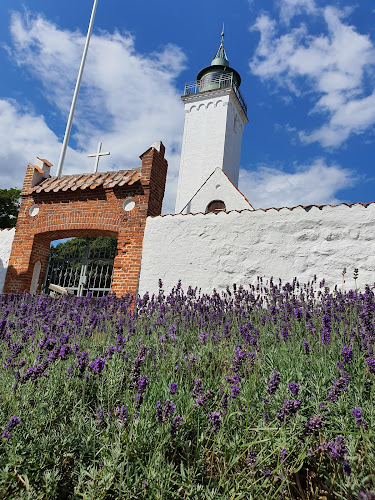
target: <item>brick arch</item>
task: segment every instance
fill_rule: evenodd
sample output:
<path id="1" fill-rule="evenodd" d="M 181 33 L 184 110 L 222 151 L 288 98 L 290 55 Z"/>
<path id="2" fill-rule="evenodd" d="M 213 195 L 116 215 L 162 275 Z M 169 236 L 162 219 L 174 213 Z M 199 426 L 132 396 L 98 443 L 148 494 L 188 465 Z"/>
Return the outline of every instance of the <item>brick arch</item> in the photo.
<path id="1" fill-rule="evenodd" d="M 91 236 L 115 236 L 118 240 L 117 255 L 115 259 L 112 289 L 118 296 L 129 292 L 136 296 L 137 290 L 144 232 L 147 216 L 160 215 L 164 193 L 167 169 L 167 162 L 164 157 L 165 149 L 161 142 L 153 144 L 141 157 L 142 163 L 140 168 L 95 174 L 54 177 L 49 176 L 50 164 L 45 160 L 40 160 L 36 166 L 28 165 L 21 195 L 21 203 L 4 289 L 5 293 L 30 290 L 33 271 L 36 262 L 41 261 L 41 282 L 44 277 L 51 241 L 68 237 Z M 132 211 L 126 212 L 123 207 L 123 202 L 130 197 L 136 204 Z"/>

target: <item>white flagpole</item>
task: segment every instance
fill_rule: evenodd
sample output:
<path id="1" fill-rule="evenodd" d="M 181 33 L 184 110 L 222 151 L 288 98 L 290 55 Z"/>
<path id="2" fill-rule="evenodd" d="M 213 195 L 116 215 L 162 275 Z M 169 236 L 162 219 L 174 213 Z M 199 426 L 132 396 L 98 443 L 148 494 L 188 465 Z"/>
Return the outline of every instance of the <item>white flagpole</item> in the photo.
<path id="1" fill-rule="evenodd" d="M 61 177 L 67 148 L 71 130 L 72 126 L 73 118 L 77 100 L 81 82 L 87 55 L 90 40 L 94 22 L 95 16 L 98 0 L 94 0 L 94 3 L 87 35 L 82 58 L 72 102 L 67 124 L 62 148 L 58 165 L 57 170 L 57 177 Z"/>

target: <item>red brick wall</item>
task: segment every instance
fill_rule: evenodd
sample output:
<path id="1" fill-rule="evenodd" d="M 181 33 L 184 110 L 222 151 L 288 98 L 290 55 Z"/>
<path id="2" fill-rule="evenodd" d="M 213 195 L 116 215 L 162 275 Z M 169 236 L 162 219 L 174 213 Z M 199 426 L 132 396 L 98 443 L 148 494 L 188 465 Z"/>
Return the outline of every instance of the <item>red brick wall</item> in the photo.
<path id="1" fill-rule="evenodd" d="M 22 192 L 22 199 L 7 273 L 4 286 L 4 293 L 29 290 L 35 262 L 40 259 L 42 265 L 39 282 L 41 286 L 46 268 L 51 241 L 62 238 L 82 236 L 114 236 L 118 238 L 118 253 L 115 259 L 112 289 L 118 295 L 123 295 L 129 292 L 136 296 L 139 274 L 145 225 L 147 215 L 160 215 L 164 192 L 168 162 L 164 159 L 165 148 L 161 143 L 160 152 L 150 147 L 142 156 L 141 180 L 131 185 L 106 189 L 100 186 L 94 189 L 68 191 L 30 193 L 30 185 L 34 168 L 28 165 Z M 124 200 L 130 196 L 135 202 L 135 208 L 130 212 L 124 212 L 122 205 Z M 39 206 L 39 213 L 34 217 L 29 216 L 29 209 L 35 204 Z"/>

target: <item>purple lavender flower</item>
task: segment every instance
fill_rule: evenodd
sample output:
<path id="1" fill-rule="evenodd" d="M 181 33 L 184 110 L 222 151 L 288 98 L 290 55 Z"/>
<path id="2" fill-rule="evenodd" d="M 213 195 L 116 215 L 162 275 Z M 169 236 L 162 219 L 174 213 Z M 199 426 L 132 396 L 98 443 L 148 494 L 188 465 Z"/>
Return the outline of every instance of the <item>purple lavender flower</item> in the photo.
<path id="1" fill-rule="evenodd" d="M 233 385 L 231 389 L 231 398 L 235 398 L 240 394 L 241 390 L 241 386 L 239 385 Z"/>
<path id="2" fill-rule="evenodd" d="M 226 379 L 231 386 L 235 385 L 241 382 L 241 377 L 236 374 L 232 376 L 226 376 Z"/>
<path id="3" fill-rule="evenodd" d="M 194 384 L 193 392 L 191 393 L 191 397 L 194 398 L 195 398 L 199 397 L 202 393 L 203 392 L 202 381 L 198 379 L 195 379 L 194 382 L 195 386 Z"/>
<path id="4" fill-rule="evenodd" d="M 102 424 L 104 419 L 103 418 L 103 411 L 99 408 L 98 407 L 96 414 L 97 418 L 96 421 L 97 425 L 101 425 Z"/>
<path id="5" fill-rule="evenodd" d="M 171 424 L 171 433 L 172 435 L 176 434 L 177 430 L 179 426 L 182 422 L 183 421 L 183 417 L 179 416 L 175 416 Z"/>
<path id="6" fill-rule="evenodd" d="M 89 366 L 90 370 L 94 372 L 94 373 L 98 373 L 98 374 L 102 372 L 105 366 L 105 358 L 100 357 L 91 362 Z"/>
<path id="7" fill-rule="evenodd" d="M 157 401 L 156 408 L 156 419 L 158 423 L 163 423 L 163 409 L 162 405 L 160 401 Z"/>
<path id="8" fill-rule="evenodd" d="M 52 363 L 57 360 L 57 359 L 59 355 L 59 351 L 58 349 L 54 349 L 49 353 L 48 358 L 49 363 Z"/>
<path id="9" fill-rule="evenodd" d="M 276 417 L 281 423 L 288 419 L 297 412 L 301 405 L 301 402 L 298 400 L 285 400 L 283 406 L 281 410 L 276 416 Z"/>
<path id="10" fill-rule="evenodd" d="M 268 383 L 267 392 L 271 395 L 273 395 L 276 391 L 279 385 L 281 379 L 280 377 L 280 373 L 274 370 L 273 371 L 273 376 L 268 378 Z"/>
<path id="11" fill-rule="evenodd" d="M 311 351 L 311 349 L 308 341 L 304 340 L 303 343 L 303 350 L 305 355 L 309 355 Z"/>
<path id="12" fill-rule="evenodd" d="M 354 408 L 350 410 L 352 414 L 355 418 L 355 423 L 357 427 L 363 427 L 367 432 L 368 428 L 368 422 L 363 419 L 362 418 L 362 412 L 361 408 Z"/>
<path id="13" fill-rule="evenodd" d="M 203 345 L 207 345 L 206 344 L 207 339 L 209 335 L 208 331 L 207 333 L 205 332 L 200 332 L 198 336 L 199 339 L 201 344 Z"/>
<path id="14" fill-rule="evenodd" d="M 289 336 L 289 332 L 285 325 L 284 325 L 280 332 L 281 337 L 284 342 L 286 342 L 288 340 Z"/>
<path id="15" fill-rule="evenodd" d="M 237 346 L 234 350 L 235 355 L 232 360 L 232 364 L 231 369 L 234 373 L 238 373 L 243 363 L 247 356 L 247 351 L 243 349 L 239 346 Z"/>
<path id="16" fill-rule="evenodd" d="M 83 352 L 79 352 L 76 354 L 78 363 L 78 367 L 81 374 L 83 374 L 84 373 L 89 362 L 89 353 L 85 352 L 87 351 L 81 351 Z"/>
<path id="17" fill-rule="evenodd" d="M 290 391 L 293 395 L 297 397 L 299 392 L 300 388 L 299 384 L 294 381 L 293 381 L 287 385 Z"/>
<path id="18" fill-rule="evenodd" d="M 357 420 L 361 419 L 362 413 L 361 409 L 359 408 L 355 408 L 351 409 L 351 411 L 352 414 L 355 418 Z"/>
<path id="19" fill-rule="evenodd" d="M 319 431 L 322 427 L 325 420 L 325 416 L 321 414 L 317 414 L 317 415 L 311 418 L 305 423 L 304 434 L 308 436 L 314 434 Z"/>
<path id="20" fill-rule="evenodd" d="M 288 454 L 287 450 L 284 448 L 282 448 L 280 452 L 280 462 L 284 462 L 285 461 Z"/>
<path id="21" fill-rule="evenodd" d="M 348 373 L 342 369 L 341 365 L 338 363 L 339 367 L 338 370 L 341 374 L 341 377 L 333 382 L 334 386 L 330 391 L 327 397 L 327 400 L 333 402 L 337 401 L 337 400 L 339 396 L 342 392 L 348 392 L 347 386 L 349 385 L 349 381 L 350 381 Z"/>
<path id="22" fill-rule="evenodd" d="M 177 389 L 177 383 L 171 383 L 169 386 L 169 393 L 172 395 L 176 393 Z"/>
<path id="23" fill-rule="evenodd" d="M 115 413 L 117 416 L 117 420 L 121 426 L 125 426 L 127 424 L 128 420 L 128 407 L 123 405 L 120 407 L 116 407 Z"/>
<path id="24" fill-rule="evenodd" d="M 197 406 L 195 407 L 201 406 L 205 407 L 208 400 L 214 395 L 214 391 L 213 391 L 210 389 L 207 391 L 196 400 Z"/>
<path id="25" fill-rule="evenodd" d="M 138 383 L 137 389 L 139 393 L 143 394 L 148 386 L 150 382 L 150 378 L 143 376 L 139 378 Z"/>
<path id="26" fill-rule="evenodd" d="M 344 474 L 348 477 L 350 477 L 351 473 L 351 469 L 349 461 L 346 459 L 345 459 L 342 461 L 343 465 L 343 470 Z"/>
<path id="27" fill-rule="evenodd" d="M 6 428 L 2 434 L 2 436 L 3 438 L 10 439 L 12 434 L 11 434 L 14 428 L 21 423 L 21 420 L 15 415 L 13 416 L 12 416 L 6 425 Z"/>
<path id="28" fill-rule="evenodd" d="M 247 456 L 246 461 L 249 466 L 253 468 L 256 464 L 257 460 L 257 455 L 254 451 L 250 450 L 249 449 Z"/>
<path id="29" fill-rule="evenodd" d="M 372 357 L 370 357 L 366 359 L 366 364 L 368 369 L 370 373 L 375 375 L 375 359 Z"/>
<path id="30" fill-rule="evenodd" d="M 360 493 L 361 497 L 362 500 L 375 500 L 375 492 L 368 491 L 366 492 L 362 492 Z"/>
<path id="31" fill-rule="evenodd" d="M 164 403 L 163 407 L 160 401 L 157 402 L 156 409 L 156 416 L 157 422 L 162 423 L 164 423 L 168 421 L 168 420 L 172 415 L 175 409 L 175 405 L 169 400 L 165 399 L 164 399 L 163 403 Z"/>
<path id="32" fill-rule="evenodd" d="M 303 313 L 301 309 L 299 308 L 295 308 L 294 311 L 294 316 L 299 322 L 302 319 L 303 315 Z"/>
<path id="33" fill-rule="evenodd" d="M 139 354 L 143 354 L 143 352 L 139 353 L 138 354 L 138 355 L 135 359 L 134 362 L 132 370 L 132 385 L 134 388 L 137 384 L 140 377 L 141 366 L 144 360 L 145 360 L 145 356 L 144 355 L 139 356 L 140 355 Z"/>
<path id="34" fill-rule="evenodd" d="M 329 315 L 325 314 L 322 319 L 322 324 L 323 328 L 321 338 L 322 344 L 326 344 L 330 343 L 331 337 L 330 338 L 331 330 L 331 318 Z"/>
<path id="35" fill-rule="evenodd" d="M 221 406 L 224 416 L 227 413 L 228 409 L 228 400 L 229 396 L 228 393 L 225 393 L 222 399 Z"/>
<path id="36" fill-rule="evenodd" d="M 72 352 L 72 348 L 70 345 L 66 344 L 65 344 L 63 345 L 62 345 L 59 352 L 59 356 L 62 360 L 66 360 L 71 352 Z"/>
<path id="37" fill-rule="evenodd" d="M 338 460 L 342 462 L 344 474 L 348 476 L 351 474 L 350 465 L 346 457 L 348 453 L 343 436 L 340 435 L 334 440 L 329 441 L 324 444 L 320 445 L 318 448 L 319 451 L 328 451 L 333 458 Z"/>
<path id="38" fill-rule="evenodd" d="M 341 354 L 343 358 L 344 362 L 348 363 L 349 364 L 351 363 L 353 358 L 353 354 L 352 350 L 350 346 L 344 345 L 341 351 Z"/>
<path id="39" fill-rule="evenodd" d="M 111 360 L 115 352 L 115 346 L 109 346 L 105 352 L 105 358 L 106 356 L 108 360 Z"/>
<path id="40" fill-rule="evenodd" d="M 213 433 L 217 433 L 222 425 L 221 414 L 220 412 L 212 412 L 214 413 L 210 413 L 208 416 L 211 422 L 212 427 L 211 430 Z"/>

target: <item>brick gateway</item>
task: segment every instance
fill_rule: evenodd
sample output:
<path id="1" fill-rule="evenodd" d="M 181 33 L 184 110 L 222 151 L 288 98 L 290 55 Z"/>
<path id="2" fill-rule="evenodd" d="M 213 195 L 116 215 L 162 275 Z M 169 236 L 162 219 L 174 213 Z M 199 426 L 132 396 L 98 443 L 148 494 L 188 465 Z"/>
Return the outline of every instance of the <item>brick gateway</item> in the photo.
<path id="1" fill-rule="evenodd" d="M 144 233 L 147 216 L 160 216 L 164 193 L 167 170 L 167 162 L 164 157 L 165 149 L 161 142 L 156 142 L 140 156 L 142 163 L 140 168 L 103 173 L 50 177 L 49 172 L 52 165 L 47 160 L 39 159 L 37 165 L 28 165 L 21 194 L 21 204 L 3 292 L 8 293 L 22 291 L 40 292 L 49 254 L 51 241 L 68 237 L 109 236 L 117 238 L 117 256 L 115 257 L 112 290 L 119 296 L 129 292 L 136 296 L 139 275 Z"/>

